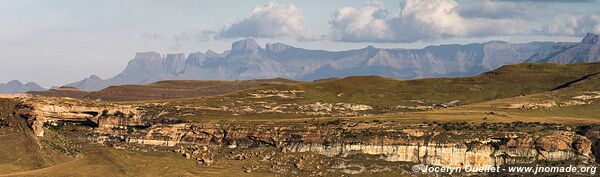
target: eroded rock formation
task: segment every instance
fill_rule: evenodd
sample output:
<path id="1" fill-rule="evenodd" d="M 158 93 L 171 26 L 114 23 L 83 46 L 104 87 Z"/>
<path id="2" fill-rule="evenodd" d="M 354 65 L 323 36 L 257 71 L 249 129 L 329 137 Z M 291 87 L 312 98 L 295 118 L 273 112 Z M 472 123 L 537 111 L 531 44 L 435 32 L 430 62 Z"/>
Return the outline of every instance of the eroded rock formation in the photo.
<path id="1" fill-rule="evenodd" d="M 88 123 L 96 124 L 92 126 L 103 128 L 111 128 L 115 126 L 124 126 L 140 124 L 140 113 L 137 107 L 129 105 L 122 105 L 109 103 L 99 102 L 90 103 L 68 98 L 55 98 L 45 97 L 42 99 L 38 97 L 33 97 L 31 98 L 27 98 L 21 102 L 20 107 L 30 109 L 30 115 L 27 116 L 29 120 L 28 121 L 35 134 L 38 136 L 44 136 L 44 124 L 59 121 L 66 121 Z"/>
<path id="2" fill-rule="evenodd" d="M 185 147 L 199 147 L 215 149 L 250 149 L 267 147 L 279 149 L 280 153 L 310 153 L 319 154 L 329 157 L 343 157 L 359 154 L 378 156 L 384 161 L 403 162 L 451 167 L 477 167 L 567 161 L 589 164 L 597 160 L 595 156 L 600 155 L 600 127 L 580 127 L 555 124 L 529 123 L 516 122 L 512 123 L 446 123 L 408 124 L 392 121 L 343 119 L 307 120 L 302 122 L 270 121 L 215 121 L 193 122 L 161 120 L 157 121 L 157 117 L 169 117 L 179 115 L 171 113 L 185 110 L 184 108 L 172 107 L 165 103 L 148 104 L 92 102 L 63 98 L 46 98 L 32 97 L 23 99 L 17 107 L 27 110 L 21 117 L 27 119 L 36 135 L 41 136 L 58 122 L 89 123 L 95 133 L 86 135 L 97 143 L 121 148 L 147 146 L 170 148 L 176 151 Z M 200 151 L 196 148 L 192 150 L 182 151 L 188 159 L 199 159 L 198 163 L 209 164 L 214 160 L 207 149 Z M 320 107 L 356 110 L 370 109 L 366 106 L 347 104 L 327 104 L 319 103 Z"/>
<path id="3" fill-rule="evenodd" d="M 438 125 L 420 125 L 416 126 L 398 125 L 392 122 L 377 122 L 357 123 L 342 121 L 321 123 L 309 123 L 296 126 L 270 125 L 245 126 L 237 124 L 181 124 L 151 127 L 147 133 L 137 138 L 132 138 L 127 142 L 153 145 L 172 146 L 191 144 L 207 146 L 246 148 L 265 146 L 273 146 L 287 152 L 312 152 L 328 156 L 345 156 L 351 154 L 358 154 L 381 155 L 382 160 L 408 162 L 441 166 L 458 167 L 468 166 L 475 167 L 492 166 L 525 163 L 533 163 L 537 161 L 578 161 L 592 164 L 595 158 L 593 152 L 592 143 L 596 142 L 574 132 L 561 130 L 565 127 L 555 127 L 550 131 L 531 132 L 509 131 L 511 124 L 503 124 L 493 125 L 497 130 L 491 130 L 478 125 L 469 125 L 463 130 L 445 130 Z M 541 125 L 529 124 L 525 126 L 541 126 L 539 128 L 553 125 Z M 409 127 L 412 131 L 406 132 Z M 419 131 L 427 133 L 422 135 Z"/>

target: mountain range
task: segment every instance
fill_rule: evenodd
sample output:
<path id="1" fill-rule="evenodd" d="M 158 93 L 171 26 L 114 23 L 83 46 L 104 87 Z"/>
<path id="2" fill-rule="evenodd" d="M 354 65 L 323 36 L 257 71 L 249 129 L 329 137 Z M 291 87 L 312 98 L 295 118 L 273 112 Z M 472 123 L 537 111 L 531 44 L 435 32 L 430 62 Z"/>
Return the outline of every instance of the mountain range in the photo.
<path id="1" fill-rule="evenodd" d="M 580 43 L 559 43 L 548 50 L 544 52 L 533 55 L 527 62 L 555 63 L 562 64 L 571 64 L 585 62 L 596 62 L 600 61 L 600 48 L 599 35 L 591 33 L 588 33 Z"/>
<path id="2" fill-rule="evenodd" d="M 20 93 L 31 91 L 42 91 L 46 90 L 37 84 L 32 82 L 31 82 L 24 84 L 16 79 L 5 84 L 1 83 L 0 84 L 0 93 L 5 93 L 9 94 Z"/>
<path id="3" fill-rule="evenodd" d="M 270 43 L 261 48 L 253 39 L 247 39 L 234 42 L 229 50 L 219 53 L 212 51 L 190 53 L 187 57 L 184 53 L 162 55 L 156 52 L 138 52 L 122 72 L 112 78 L 104 79 L 94 75 L 82 80 L 66 85 L 86 90 L 99 90 L 115 85 L 144 84 L 164 80 L 241 80 L 279 78 L 310 81 L 326 78 L 355 76 L 360 75 L 376 75 L 393 78 L 408 79 L 438 77 L 455 77 L 470 76 L 495 69 L 504 65 L 526 62 L 570 64 L 584 62 L 595 62 L 600 61 L 600 47 L 598 34 L 588 33 L 580 43 L 550 42 L 511 43 L 495 41 L 462 45 L 456 44 L 430 46 L 420 49 L 386 49 L 370 46 L 361 49 L 342 51 L 308 50 L 280 43 Z M 35 83 L 29 83 L 24 85 L 17 81 L 12 81 L 7 84 L 0 85 L 0 93 L 12 93 L 45 90 Z"/>
<path id="4" fill-rule="evenodd" d="M 371 46 L 361 49 L 335 52 L 331 51 L 303 49 L 280 43 L 268 44 L 263 48 L 251 39 L 245 39 L 233 43 L 231 49 L 222 53 L 217 53 L 212 51 L 192 53 L 186 57 L 184 53 L 162 55 L 156 52 L 145 52 L 137 53 L 120 74 L 108 79 L 104 79 L 94 76 L 66 85 L 87 90 L 99 90 L 112 85 L 137 84 L 151 83 L 162 80 L 241 80 L 275 78 L 285 78 L 305 81 L 335 77 L 342 77 L 362 75 L 375 75 L 403 79 L 409 79 L 435 77 L 452 77 L 469 76 L 492 70 L 504 65 L 523 62 L 535 54 L 550 49 L 558 43 L 551 42 L 537 42 L 514 44 L 498 41 L 461 45 L 453 44 L 449 45 L 431 46 L 421 49 L 384 49 Z"/>

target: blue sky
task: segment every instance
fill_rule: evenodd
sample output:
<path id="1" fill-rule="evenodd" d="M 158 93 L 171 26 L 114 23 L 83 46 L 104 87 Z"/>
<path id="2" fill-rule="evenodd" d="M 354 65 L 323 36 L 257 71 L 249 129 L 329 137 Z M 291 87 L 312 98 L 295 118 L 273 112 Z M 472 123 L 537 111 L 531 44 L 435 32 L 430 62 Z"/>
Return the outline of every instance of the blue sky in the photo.
<path id="1" fill-rule="evenodd" d="M 211 0 L 95 0 L 2 0 L 0 7 L 0 83 L 16 79 L 26 82 L 33 81 L 47 87 L 77 81 L 94 73 L 106 79 L 120 72 L 137 51 L 156 51 L 162 53 L 188 53 L 210 49 L 220 52 L 228 49 L 233 41 L 248 37 L 257 39 L 261 45 L 272 42 L 281 42 L 309 49 L 343 50 L 361 48 L 370 45 L 387 48 L 418 48 L 428 45 L 451 43 L 465 43 L 498 40 L 513 42 L 544 41 L 576 41 L 587 32 L 600 32 L 600 2 L 593 0 L 562 1 L 558 0 L 543 1 L 489 0 L 417 0 L 361 1 L 357 0 L 333 1 L 314 0 L 292 1 L 245 0 L 235 1 Z"/>

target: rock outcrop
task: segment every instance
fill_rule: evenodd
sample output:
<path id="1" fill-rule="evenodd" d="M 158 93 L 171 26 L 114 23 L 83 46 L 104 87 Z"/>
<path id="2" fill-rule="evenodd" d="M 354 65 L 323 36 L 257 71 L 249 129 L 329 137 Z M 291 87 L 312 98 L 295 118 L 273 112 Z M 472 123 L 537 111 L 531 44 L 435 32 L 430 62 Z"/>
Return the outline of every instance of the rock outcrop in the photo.
<path id="1" fill-rule="evenodd" d="M 98 127 L 102 129 L 109 130 L 114 127 L 123 126 L 130 126 L 143 125 L 140 119 L 141 114 L 137 107 L 129 105 L 122 105 L 107 103 L 93 102 L 95 103 L 83 102 L 78 100 L 66 98 L 55 98 L 45 97 L 41 99 L 38 97 L 30 97 L 21 102 L 19 107 L 29 110 L 27 117 L 26 115 L 27 120 L 34 132 L 38 136 L 44 136 L 45 129 L 44 124 L 62 121 L 77 122 L 88 124 L 92 124 L 93 127 Z"/>
<path id="2" fill-rule="evenodd" d="M 595 141 L 571 131 L 563 131 L 561 127 L 549 128 L 555 130 L 533 132 L 508 130 L 515 125 L 509 124 L 498 124 L 493 126 L 498 130 L 490 130 L 486 127 L 474 125 L 465 129 L 443 130 L 438 126 L 410 125 L 399 125 L 392 122 L 379 122 L 359 123 L 344 121 L 318 122 L 299 125 L 269 125 L 247 126 L 236 124 L 186 124 L 164 125 L 153 127 L 138 138 L 130 138 L 127 142 L 150 145 L 169 146 L 176 146 L 190 144 L 201 146 L 211 146 L 237 148 L 248 148 L 264 146 L 271 146 L 279 148 L 286 152 L 311 152 L 332 157 L 338 156 L 342 157 L 353 154 L 364 154 L 381 156 L 383 160 L 415 163 L 449 167 L 479 167 L 534 163 L 540 161 L 576 161 L 586 163 L 593 163 L 595 159 L 593 151 L 593 143 L 597 143 L 597 137 L 589 136 Z M 538 124 L 528 124 L 524 127 L 545 126 Z M 412 129 L 411 135 L 401 130 Z M 426 134 L 415 133 L 415 129 Z"/>
<path id="3" fill-rule="evenodd" d="M 163 103 L 132 104 L 99 102 L 89 102 L 66 98 L 30 97 L 22 98 L 16 109 L 19 116 L 25 118 L 37 136 L 44 136 L 45 132 L 55 130 L 59 123 L 72 123 L 90 127 L 94 133 L 85 133 L 86 138 L 94 142 L 113 147 L 138 149 L 142 146 L 147 147 L 158 147 L 182 153 L 187 159 L 197 159 L 200 164 L 211 165 L 214 160 L 208 149 L 226 149 L 251 150 L 257 148 L 268 148 L 277 149 L 282 153 L 311 153 L 333 158 L 342 158 L 355 155 L 370 155 L 386 161 L 449 167 L 480 167 L 553 162 L 571 162 L 581 164 L 595 164 L 600 153 L 600 126 L 572 126 L 544 123 L 487 123 L 477 124 L 462 122 L 449 123 L 405 124 L 394 121 L 343 119 L 323 121 L 312 120 L 288 122 L 284 121 L 265 122 L 261 121 L 218 121 L 186 122 L 175 119 L 157 119 L 167 117 L 178 117 L 172 112 L 185 112 L 184 108 L 170 107 Z M 327 109 L 341 109 L 345 112 L 367 110 L 372 109 L 367 106 L 352 104 L 331 104 L 319 103 L 310 107 L 318 110 Z M 231 159 L 245 159 L 254 154 L 250 152 L 245 154 L 231 155 Z M 260 91 L 256 93 L 278 95 L 268 91 Z M 297 162 L 297 168 L 302 168 L 302 163 Z M 184 147 L 195 147 L 188 150 Z"/>

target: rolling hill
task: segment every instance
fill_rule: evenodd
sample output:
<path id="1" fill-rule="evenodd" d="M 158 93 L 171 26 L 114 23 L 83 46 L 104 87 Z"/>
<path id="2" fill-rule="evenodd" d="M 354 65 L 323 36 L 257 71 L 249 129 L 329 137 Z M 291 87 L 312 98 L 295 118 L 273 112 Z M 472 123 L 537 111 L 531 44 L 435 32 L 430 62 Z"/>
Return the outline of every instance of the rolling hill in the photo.
<path id="1" fill-rule="evenodd" d="M 128 85 L 112 86 L 99 91 L 85 91 L 77 89 L 73 87 L 64 87 L 57 89 L 53 89 L 46 91 L 27 92 L 34 95 L 60 97 L 69 97 L 81 99 L 115 101 L 130 101 L 168 99 L 184 98 L 220 95 L 239 91 L 260 86 L 264 84 L 289 83 L 297 83 L 298 81 L 283 79 L 264 79 L 262 80 L 221 81 L 172 80 L 163 81 L 142 85 Z"/>
<path id="2" fill-rule="evenodd" d="M 355 76 L 343 78 L 331 78 L 305 82 L 282 79 L 234 81 L 189 81 L 185 80 L 163 81 L 142 85 L 115 86 L 96 92 L 83 91 L 72 88 L 63 88 L 47 91 L 47 95 L 68 96 L 68 91 L 79 94 L 84 93 L 87 100 L 52 98 L 42 96 L 25 98 L 22 109 L 34 109 L 38 115 L 60 115 L 52 118 L 56 124 L 46 123 L 44 135 L 37 144 L 29 129 L 20 134 L 0 126 L 0 139 L 11 146 L 0 146 L 0 156 L 8 160 L 0 161 L 0 175 L 19 176 L 69 176 L 78 175 L 101 176 L 109 172 L 119 176 L 144 175 L 154 176 L 168 173 L 179 176 L 195 176 L 232 174 L 239 176 L 262 176 L 295 170 L 308 174 L 323 171 L 330 175 L 338 173 L 337 163 L 348 163 L 400 168 L 387 172 L 373 170 L 372 175 L 397 176 L 396 172 L 422 162 L 405 159 L 398 161 L 386 161 L 380 157 L 397 157 L 392 154 L 421 157 L 419 151 L 396 151 L 407 148 L 406 143 L 413 148 L 432 142 L 437 145 L 419 148 L 448 148 L 454 154 L 431 153 L 431 159 L 463 159 L 467 163 L 489 164 L 496 162 L 463 157 L 465 153 L 477 153 L 483 158 L 516 159 L 530 159 L 525 163 L 515 162 L 511 165 L 585 162 L 592 165 L 598 151 L 591 145 L 598 142 L 597 129 L 600 100 L 600 63 L 559 64 L 523 63 L 503 67 L 471 77 L 403 80 L 378 76 Z M 395 146 L 387 151 L 370 155 L 368 151 L 352 151 L 352 155 L 328 151 L 334 149 L 346 152 L 344 148 L 335 148 L 339 143 L 347 143 L 358 150 Z M 79 115 L 83 119 L 90 119 L 89 115 L 98 115 L 101 123 L 93 127 L 74 121 Z M 539 154 L 566 153 L 565 158 L 538 160 Z M 16 102 L 8 100 L 3 108 L 1 117 L 15 114 L 3 110 L 13 110 Z M 515 157 L 502 155 L 511 149 L 535 154 Z M 322 167 L 302 168 L 310 163 L 324 161 Z M 25 115 L 19 119 L 22 125 L 32 118 Z M 71 151 L 75 148 L 75 157 L 67 156 Z M 514 142 L 523 142 L 524 145 L 514 146 Z M 308 150 L 293 151 L 301 146 Z M 172 142 L 178 142 L 176 146 L 168 146 Z M 126 110 L 134 111 L 129 113 L 118 112 Z M 22 137 L 31 137 L 23 142 Z M 279 147 L 292 147 L 285 150 Z"/>
<path id="3" fill-rule="evenodd" d="M 171 99 L 199 98 L 192 101 L 201 101 L 207 104 L 233 104 L 237 101 L 244 100 L 252 102 L 257 100 L 252 95 L 260 94 L 269 95 L 261 92 L 272 92 L 270 97 L 257 99 L 286 103 L 342 102 L 363 104 L 380 107 L 407 106 L 427 106 L 462 105 L 524 95 L 528 95 L 558 89 L 600 72 L 600 63 L 585 63 L 566 65 L 556 64 L 524 63 L 522 64 L 508 65 L 495 70 L 471 77 L 455 78 L 433 78 L 410 80 L 401 80 L 376 76 L 355 76 L 344 78 L 334 78 L 305 82 L 282 79 L 235 81 L 164 81 L 143 85 L 135 85 L 113 86 L 100 91 L 90 92 L 67 90 L 54 90 L 43 92 L 29 92 L 35 95 L 56 96 L 68 96 L 76 98 L 111 101 L 133 101 Z M 292 92 L 297 92 L 294 99 L 283 99 L 279 92 Z"/>
<path id="4" fill-rule="evenodd" d="M 295 98 L 285 98 L 281 96 L 273 96 L 262 98 L 258 100 L 286 103 L 312 103 L 316 102 L 337 103 L 341 102 L 363 104 L 384 109 L 391 107 L 406 106 L 438 106 L 461 105 L 531 94 L 553 90 L 567 84 L 600 72 L 600 63 L 585 63 L 569 65 L 523 63 L 525 64 L 508 65 L 495 70 L 471 77 L 457 78 L 434 78 L 410 80 L 400 80 L 375 76 L 356 76 L 339 79 L 334 78 L 319 81 L 283 84 L 271 84 L 217 97 L 211 97 L 203 103 L 220 102 L 235 104 L 236 101 L 244 100 L 250 102 L 257 99 L 252 96 L 265 91 L 273 92 L 272 94 L 296 91 Z"/>

